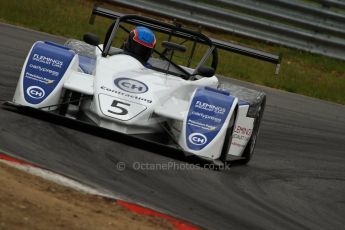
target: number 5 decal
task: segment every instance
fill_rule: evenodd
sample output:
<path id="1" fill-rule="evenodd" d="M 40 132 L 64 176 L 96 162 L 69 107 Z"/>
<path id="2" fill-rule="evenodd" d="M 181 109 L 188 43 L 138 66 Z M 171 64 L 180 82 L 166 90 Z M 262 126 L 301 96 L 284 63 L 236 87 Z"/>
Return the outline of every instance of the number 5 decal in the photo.
<path id="1" fill-rule="evenodd" d="M 120 115 L 124 115 L 128 114 L 128 110 L 125 108 L 123 107 L 130 107 L 130 104 L 128 103 L 120 102 L 122 101 L 113 100 L 112 105 L 111 103 L 111 107 L 113 107 L 117 110 L 109 110 L 107 111 L 113 114 Z"/>
<path id="2" fill-rule="evenodd" d="M 145 106 L 132 101 L 128 101 L 120 98 L 115 98 L 111 96 L 103 94 L 99 94 L 99 104 L 101 112 L 106 116 L 115 119 L 123 121 L 129 121 L 143 112 L 148 108 Z"/>

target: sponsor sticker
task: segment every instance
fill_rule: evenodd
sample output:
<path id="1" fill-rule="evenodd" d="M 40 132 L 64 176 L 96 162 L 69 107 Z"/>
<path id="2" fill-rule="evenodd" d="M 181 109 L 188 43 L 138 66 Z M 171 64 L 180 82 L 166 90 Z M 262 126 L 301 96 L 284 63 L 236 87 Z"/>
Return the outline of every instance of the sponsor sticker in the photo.
<path id="1" fill-rule="evenodd" d="M 31 104 L 38 104 L 45 100 L 54 90 L 64 75 L 75 54 L 64 48 L 53 44 L 39 42 L 34 45 L 28 59 L 28 61 L 25 68 L 23 80 L 24 97 L 27 102 Z"/>
<path id="2" fill-rule="evenodd" d="M 186 123 L 186 140 L 188 148 L 196 151 L 201 150 L 211 142 L 217 135 L 221 129 L 228 115 L 232 105 L 235 98 L 231 95 L 225 94 L 214 89 L 210 89 L 206 87 L 202 87 L 197 89 L 192 100 L 188 113 Z"/>
<path id="3" fill-rule="evenodd" d="M 38 74 L 31 74 L 30 72 L 26 72 L 24 77 L 29 79 L 33 79 L 32 80 L 40 82 L 44 84 L 50 84 L 54 83 L 55 80 L 49 79 L 45 77 L 37 75 Z"/>
<path id="4" fill-rule="evenodd" d="M 41 87 L 35 86 L 31 86 L 27 88 L 26 93 L 32 98 L 36 99 L 40 99 L 44 97 L 45 95 L 45 91 Z"/>
<path id="5" fill-rule="evenodd" d="M 191 135 L 190 133 L 188 140 L 189 138 L 189 141 L 195 145 L 203 145 L 207 143 L 207 138 L 204 134 L 198 133 L 192 133 Z"/>
<path id="6" fill-rule="evenodd" d="M 234 132 L 235 133 L 247 136 L 251 136 L 252 130 L 253 129 L 246 128 L 238 125 L 238 126 L 235 127 Z"/>
<path id="7" fill-rule="evenodd" d="M 32 60 L 37 62 L 44 63 L 44 64 L 54 66 L 52 67 L 62 68 L 63 62 L 63 61 L 49 57 L 39 54 L 35 53 L 34 55 L 33 53 L 33 57 Z"/>
<path id="8" fill-rule="evenodd" d="M 246 128 L 239 125 L 235 127 L 233 134 L 233 139 L 236 139 L 248 141 L 250 138 L 252 133 L 252 129 Z"/>
<path id="9" fill-rule="evenodd" d="M 120 89 L 127 92 L 137 94 L 141 94 L 147 92 L 149 88 L 148 87 L 146 84 L 140 81 L 129 78 L 117 78 L 114 80 L 114 84 Z"/>
<path id="10" fill-rule="evenodd" d="M 217 105 L 210 104 L 206 102 L 198 101 L 196 101 L 195 107 L 204 110 L 211 112 L 213 112 L 217 114 L 224 114 L 226 110 L 226 108 L 219 106 L 215 106 Z"/>
<path id="11" fill-rule="evenodd" d="M 231 145 L 241 148 L 244 148 L 246 146 L 244 145 L 236 142 L 232 142 Z"/>
<path id="12" fill-rule="evenodd" d="M 139 96 L 126 93 L 123 92 L 118 90 L 111 89 L 105 86 L 102 86 L 99 88 L 106 92 L 111 93 L 118 95 L 120 95 L 128 98 L 133 99 L 136 101 L 150 103 L 148 104 L 152 103 L 152 100 L 144 98 Z"/>

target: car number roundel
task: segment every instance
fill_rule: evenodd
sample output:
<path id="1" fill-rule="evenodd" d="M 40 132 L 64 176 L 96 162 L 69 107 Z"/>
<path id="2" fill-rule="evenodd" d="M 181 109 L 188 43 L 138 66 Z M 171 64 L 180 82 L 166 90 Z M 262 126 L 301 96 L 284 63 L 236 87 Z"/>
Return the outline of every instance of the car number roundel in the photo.
<path id="1" fill-rule="evenodd" d="M 103 94 L 99 94 L 99 100 L 101 112 L 106 116 L 114 118 L 119 120 L 126 121 L 127 121 L 135 117 L 141 113 L 146 110 L 146 106 L 129 101 L 123 99 L 112 97 L 108 95 Z"/>

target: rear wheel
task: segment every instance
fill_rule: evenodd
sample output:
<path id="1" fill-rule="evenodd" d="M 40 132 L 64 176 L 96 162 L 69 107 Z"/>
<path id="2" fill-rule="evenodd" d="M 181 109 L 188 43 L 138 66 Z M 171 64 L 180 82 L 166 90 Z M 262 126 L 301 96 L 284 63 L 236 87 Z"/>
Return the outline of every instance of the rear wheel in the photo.
<path id="1" fill-rule="evenodd" d="M 244 151 L 242 156 L 244 159 L 243 163 L 246 164 L 251 160 L 254 154 L 255 145 L 256 145 L 257 138 L 259 131 L 260 125 L 264 111 L 265 106 L 266 102 L 266 97 L 264 97 L 261 103 L 257 113 L 257 118 L 256 116 L 254 125 L 253 129 L 253 132 L 251 137 Z"/>

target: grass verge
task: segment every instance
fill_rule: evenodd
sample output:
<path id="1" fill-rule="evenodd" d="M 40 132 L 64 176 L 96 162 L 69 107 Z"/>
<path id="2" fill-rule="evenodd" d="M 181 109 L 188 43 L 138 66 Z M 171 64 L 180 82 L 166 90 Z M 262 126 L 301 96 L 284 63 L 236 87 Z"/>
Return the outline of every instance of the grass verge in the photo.
<path id="1" fill-rule="evenodd" d="M 203 31 L 208 35 L 220 39 L 234 42 L 274 53 L 283 53 L 283 59 L 281 71 L 278 77 L 274 75 L 275 66 L 258 60 L 227 52 L 220 52 L 220 61 L 217 73 L 223 75 L 271 87 L 335 102 L 345 104 L 345 62 L 340 60 L 274 45 L 217 32 Z M 67 37 L 71 37 L 80 39 L 85 32 L 89 31 L 99 35 L 102 39 L 106 30 L 110 22 L 106 19 L 97 19 L 95 25 L 89 25 L 88 22 L 94 0 L 29 0 L 25 1 L 21 0 L 0 0 L 0 19 L 1 21 Z M 134 12 L 130 10 L 115 6 L 114 9 L 123 12 Z"/>

